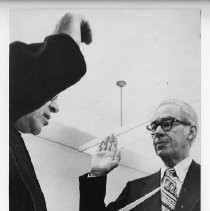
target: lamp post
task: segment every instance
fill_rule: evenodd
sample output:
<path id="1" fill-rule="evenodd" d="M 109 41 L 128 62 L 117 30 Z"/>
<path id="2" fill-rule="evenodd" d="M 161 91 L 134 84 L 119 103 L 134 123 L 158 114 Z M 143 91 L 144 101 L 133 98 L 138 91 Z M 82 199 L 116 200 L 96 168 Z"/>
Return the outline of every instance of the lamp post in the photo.
<path id="1" fill-rule="evenodd" d="M 121 110 L 121 127 L 122 125 L 122 89 L 125 85 L 126 87 L 126 82 L 124 81 L 117 81 L 116 85 L 120 87 L 121 96 L 120 94 L 121 98 L 120 96 L 121 106 L 120 104 Z"/>

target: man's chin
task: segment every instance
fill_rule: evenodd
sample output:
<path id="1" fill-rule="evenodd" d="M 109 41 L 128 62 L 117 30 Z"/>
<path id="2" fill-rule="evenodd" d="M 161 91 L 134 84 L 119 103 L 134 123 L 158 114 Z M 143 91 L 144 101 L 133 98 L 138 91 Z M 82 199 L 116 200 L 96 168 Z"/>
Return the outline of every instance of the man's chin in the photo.
<path id="1" fill-rule="evenodd" d="M 49 122 L 35 122 L 35 123 L 31 128 L 31 134 L 36 135 L 40 134 L 42 130 L 43 127 L 47 125 L 48 124 L 45 124 Z"/>
<path id="2" fill-rule="evenodd" d="M 37 135 L 41 133 L 42 128 L 37 128 L 33 130 L 30 132 L 34 135 Z"/>
<path id="3" fill-rule="evenodd" d="M 161 159 L 162 157 L 162 159 L 167 157 L 170 156 L 170 152 L 166 149 L 160 149 L 162 150 L 157 150 L 156 153 Z"/>

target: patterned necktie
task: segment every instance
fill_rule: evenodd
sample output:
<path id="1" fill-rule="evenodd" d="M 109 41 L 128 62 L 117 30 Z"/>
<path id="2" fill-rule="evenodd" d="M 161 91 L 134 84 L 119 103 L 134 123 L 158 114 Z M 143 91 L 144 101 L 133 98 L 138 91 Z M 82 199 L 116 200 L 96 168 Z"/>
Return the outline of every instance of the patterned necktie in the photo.
<path id="1" fill-rule="evenodd" d="M 165 177 L 164 175 L 161 191 L 161 205 L 162 211 L 171 211 L 175 209 L 175 207 L 177 200 L 178 197 L 177 192 L 177 176 L 175 171 L 174 168 L 170 168 L 165 171 Z"/>

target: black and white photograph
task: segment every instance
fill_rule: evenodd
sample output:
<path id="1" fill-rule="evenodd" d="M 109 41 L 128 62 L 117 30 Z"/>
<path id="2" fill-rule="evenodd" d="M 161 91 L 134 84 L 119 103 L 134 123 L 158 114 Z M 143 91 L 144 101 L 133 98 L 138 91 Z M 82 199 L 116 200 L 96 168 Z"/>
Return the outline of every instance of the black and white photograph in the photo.
<path id="1" fill-rule="evenodd" d="M 202 29 L 202 9 L 196 8 L 150 7 L 146 8 L 136 7 L 71 7 L 64 3 L 62 7 L 9 8 L 9 69 L 9 150 L 8 199 L 10 211 L 29 210 L 67 211 L 71 210 L 88 211 L 201 211 L 201 121 Z"/>

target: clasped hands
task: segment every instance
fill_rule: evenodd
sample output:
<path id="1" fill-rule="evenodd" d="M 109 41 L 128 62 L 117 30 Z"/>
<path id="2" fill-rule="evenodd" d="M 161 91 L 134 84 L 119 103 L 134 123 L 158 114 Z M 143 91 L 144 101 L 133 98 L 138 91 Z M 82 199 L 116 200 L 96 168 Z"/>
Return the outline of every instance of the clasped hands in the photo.
<path id="1" fill-rule="evenodd" d="M 91 162 L 91 170 L 90 172 L 91 176 L 103 176 L 107 174 L 115 168 L 117 167 L 121 158 L 121 152 L 117 150 L 117 148 L 118 142 L 116 136 L 115 138 L 113 134 L 112 135 L 107 137 L 106 139 L 101 141 L 95 153 L 93 154 Z"/>

